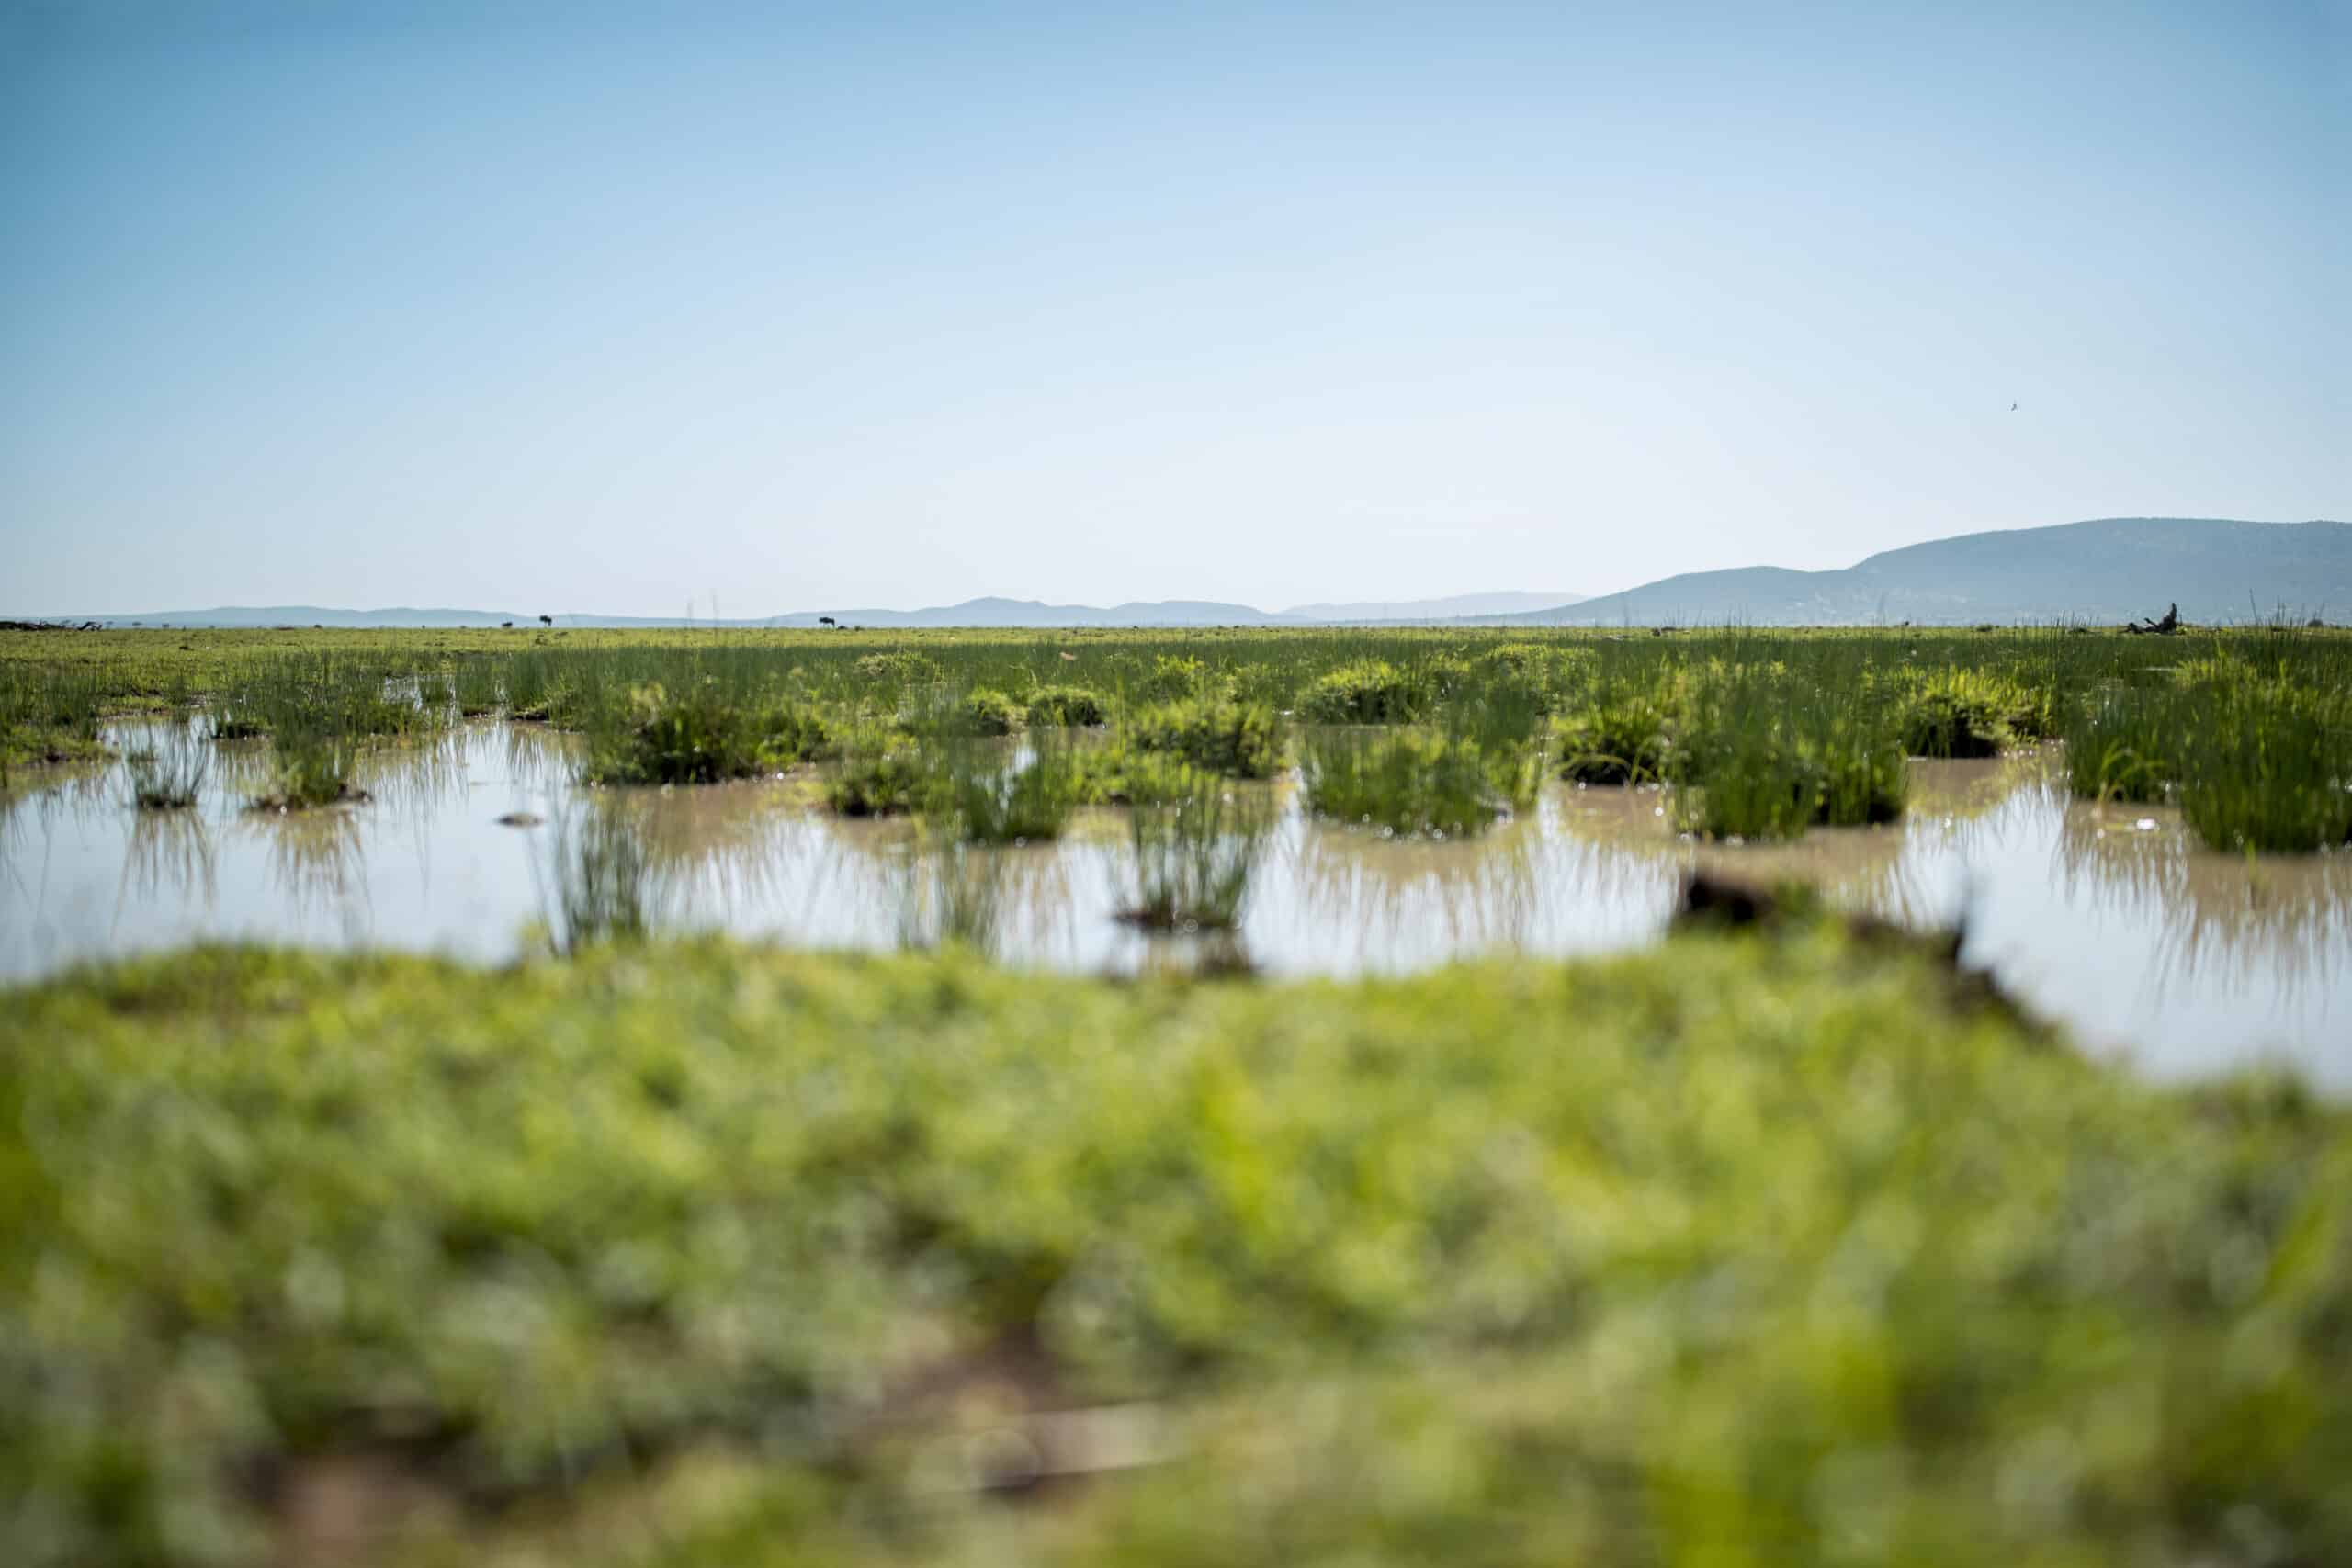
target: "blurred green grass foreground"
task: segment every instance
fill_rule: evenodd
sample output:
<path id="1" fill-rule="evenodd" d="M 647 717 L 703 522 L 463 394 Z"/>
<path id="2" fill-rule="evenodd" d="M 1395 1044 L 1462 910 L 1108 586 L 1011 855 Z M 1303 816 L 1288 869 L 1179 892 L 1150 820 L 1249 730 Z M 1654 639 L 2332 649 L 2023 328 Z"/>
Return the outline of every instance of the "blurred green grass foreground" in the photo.
<path id="1" fill-rule="evenodd" d="M 8 1562 L 846 1563 L 2311 1563 L 2352 1562 L 2352 1122 L 2287 1080 L 2156 1088 L 1959 988 L 1929 958 L 1823 926 L 1679 938 L 1654 953 L 1577 965 L 1500 963 L 1363 983 L 1115 982 L 1008 973 L 960 953 L 849 959 L 671 942 L 486 971 L 428 959 L 211 950 L 86 971 L 0 997 L 0 1558 Z"/>

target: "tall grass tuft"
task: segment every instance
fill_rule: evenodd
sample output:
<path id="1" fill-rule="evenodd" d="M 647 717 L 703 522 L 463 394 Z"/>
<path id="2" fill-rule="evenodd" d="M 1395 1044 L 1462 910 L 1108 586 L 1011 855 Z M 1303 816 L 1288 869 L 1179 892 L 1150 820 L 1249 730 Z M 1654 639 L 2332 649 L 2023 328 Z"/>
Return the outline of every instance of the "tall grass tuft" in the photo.
<path id="1" fill-rule="evenodd" d="M 1955 669 L 1939 671 L 1922 679 L 1902 702 L 1902 743 L 1907 754 L 1931 758 L 1988 758 L 1997 756 L 2018 738 L 2011 719 L 2026 704 L 2012 682 L 1979 671 Z"/>
<path id="2" fill-rule="evenodd" d="M 2281 680 L 2252 678 L 2229 682 L 2205 704 L 2195 743 L 2182 749 L 2177 799 L 2184 819 L 2211 847 L 2226 851 L 2304 852 L 2352 842 L 2352 698 L 2341 689 L 2316 689 Z"/>
<path id="3" fill-rule="evenodd" d="M 931 774 L 914 740 L 895 732 L 865 731 L 845 741 L 841 764 L 826 784 L 826 798 L 832 810 L 852 818 L 911 813 L 920 804 Z"/>
<path id="4" fill-rule="evenodd" d="M 254 803 L 262 808 L 283 810 L 316 808 L 351 798 L 357 795 L 351 782 L 355 750 L 353 741 L 314 725 L 295 718 L 272 726 L 273 780 L 270 789 Z"/>
<path id="5" fill-rule="evenodd" d="M 1130 816 L 1132 861 L 1131 901 L 1124 918 L 1148 929 L 1159 931 L 1229 930 L 1238 925 L 1250 884 L 1275 820 L 1274 804 L 1267 791 L 1238 788 L 1216 775 L 1183 768 L 1181 776 L 1165 781 L 1157 800 L 1136 806 Z"/>
<path id="6" fill-rule="evenodd" d="M 1070 685 L 1047 685 L 1031 692 L 1025 706 L 1026 721 L 1033 727 L 1088 728 L 1103 726 L 1107 721 L 1107 706 L 1098 694 L 1090 689 Z"/>
<path id="7" fill-rule="evenodd" d="M 1467 736 L 1405 729 L 1380 736 L 1342 730 L 1309 736 L 1302 766 L 1305 800 L 1312 812 L 1347 823 L 1379 828 L 1396 834 L 1466 835 L 1481 831 L 1505 814 L 1532 803 L 1537 772 L 1529 755 L 1516 749 L 1489 750 Z"/>
<path id="8" fill-rule="evenodd" d="M 1385 661 L 1374 660 L 1348 665 L 1321 676 L 1307 690 L 1299 705 L 1300 716 L 1318 724 L 1386 725 L 1413 723 L 1428 716 L 1436 701 L 1435 684 L 1425 672 L 1403 671 Z"/>
<path id="9" fill-rule="evenodd" d="M 2177 690 L 2107 684 L 2075 703 L 2060 727 L 2069 788 L 2077 797 L 2137 802 L 2161 801 L 2178 772 L 2177 758 L 2186 750 L 2187 704 Z"/>
<path id="10" fill-rule="evenodd" d="M 153 741 L 128 753 L 125 759 L 133 806 L 143 811 L 180 810 L 195 806 L 210 771 L 209 747 L 186 726 L 174 726 L 160 741 Z"/>
<path id="11" fill-rule="evenodd" d="M 1560 777 L 1575 782 L 1602 784 L 1654 784 L 1664 777 L 1669 751 L 1671 716 L 1667 704 L 1650 691 L 1620 686 L 1597 693 L 1589 701 L 1557 716 L 1554 721 L 1552 744 Z"/>
<path id="12" fill-rule="evenodd" d="M 1281 768 L 1283 752 L 1279 728 L 1273 712 L 1266 706 L 1222 700 L 1195 699 L 1154 706 L 1134 716 L 1124 728 L 1124 739 L 1136 750 L 1169 754 L 1196 768 L 1231 778 L 1269 779 Z"/>
<path id="13" fill-rule="evenodd" d="M 950 746 L 925 759 L 932 770 L 920 793 L 916 808 L 951 827 L 953 837 L 966 842 L 987 844 L 1022 843 L 1057 839 L 1086 795 L 1086 780 L 1072 747 L 1046 741 L 1026 760 L 978 746 Z"/>
<path id="14" fill-rule="evenodd" d="M 707 681 L 673 694 L 657 683 L 633 689 L 626 703 L 604 707 L 592 722 L 586 779 L 600 784 L 709 784 L 777 771 L 822 752 L 831 742 L 831 728 L 815 711 L 787 703 L 747 704 Z"/>
<path id="15" fill-rule="evenodd" d="M 1907 766 L 1897 724 L 1859 680 L 1832 684 L 1794 681 L 1777 664 L 1714 666 L 1700 684 L 1675 748 L 1668 777 L 1677 786 L 1677 815 L 1685 828 L 1714 837 L 1787 838 L 1814 826 L 1860 826 L 1889 822 L 1900 817 L 1907 792 Z"/>

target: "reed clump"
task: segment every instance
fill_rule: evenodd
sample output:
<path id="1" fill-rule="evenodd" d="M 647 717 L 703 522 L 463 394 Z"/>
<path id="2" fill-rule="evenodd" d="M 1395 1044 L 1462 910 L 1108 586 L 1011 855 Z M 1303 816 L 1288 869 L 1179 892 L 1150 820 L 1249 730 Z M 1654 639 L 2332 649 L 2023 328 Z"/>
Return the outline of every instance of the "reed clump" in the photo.
<path id="1" fill-rule="evenodd" d="M 1666 701 L 1651 691 L 1622 686 L 1604 691 L 1555 716 L 1551 742 L 1559 777 L 1573 782 L 1594 784 L 1630 784 L 1659 782 L 1665 775 L 1672 732 L 1673 712 Z"/>
<path id="2" fill-rule="evenodd" d="M 1108 707 L 1102 696 L 1091 689 L 1073 685 L 1060 684 L 1039 687 L 1028 694 L 1024 711 L 1027 723 L 1034 728 L 1090 728 L 1104 726 L 1108 720 Z"/>
<path id="3" fill-rule="evenodd" d="M 916 810 L 931 776 L 916 742 L 902 734 L 869 731 L 853 738 L 844 746 L 839 766 L 826 783 L 826 799 L 832 809 L 845 817 L 893 816 Z"/>
<path id="4" fill-rule="evenodd" d="M 1712 837 L 1751 839 L 1793 838 L 1812 826 L 1873 826 L 1899 818 L 1908 792 L 1905 753 L 1895 717 L 1859 677 L 1833 683 L 1799 682 L 1777 663 L 1717 664 L 1702 679 L 1674 747 L 1668 776 L 1675 788 L 1677 818 L 1686 829 Z"/>
<path id="5" fill-rule="evenodd" d="M 2206 843 L 2218 850 L 2265 852 L 2304 852 L 2352 843 L 2352 694 L 2248 673 L 2214 683 L 2193 745 L 2183 748 L 2177 761 L 2177 802 L 2184 818 Z"/>
<path id="6" fill-rule="evenodd" d="M 1337 725 L 1398 725 L 1415 723 L 1429 716 L 1437 699 L 1437 683 L 1427 671 L 1402 670 L 1385 660 L 1373 660 L 1349 665 L 1322 675 L 1307 690 L 1299 705 L 1300 716 L 1312 723 Z"/>
<path id="7" fill-rule="evenodd" d="M 832 746 L 832 728 L 821 715 L 806 706 L 774 701 L 759 705 L 741 700 L 707 682 L 673 693 L 656 683 L 633 690 L 625 703 L 602 708 L 592 724 L 590 752 L 583 776 L 594 783 L 682 784 L 710 784 L 776 772 L 825 753 Z"/>
<path id="8" fill-rule="evenodd" d="M 1271 778 L 1282 766 L 1283 751 L 1280 728 L 1271 707 L 1227 700 L 1197 698 L 1156 705 L 1133 716 L 1123 728 L 1122 739 L 1137 750 L 1170 754 L 1197 768 L 1232 779 Z"/>
<path id="9" fill-rule="evenodd" d="M 1387 734 L 1338 731 L 1315 734 L 1307 739 L 1302 764 L 1302 792 L 1308 807 L 1319 816 L 1402 835 L 1463 836 L 1482 831 L 1500 818 L 1532 805 L 1539 774 L 1536 760 L 1521 748 L 1487 748 L 1466 735 L 1405 729 Z"/>
<path id="10" fill-rule="evenodd" d="M 132 802 L 141 811 L 184 810 L 196 805 L 209 773 L 210 753 L 203 739 L 182 726 L 175 726 L 162 736 L 128 752 L 124 759 Z"/>
<path id="11" fill-rule="evenodd" d="M 1050 742 L 1037 746 L 1026 759 L 976 746 L 950 748 L 926 757 L 929 772 L 919 791 L 916 808 L 948 828 L 952 838 L 978 844 L 1016 844 L 1057 839 L 1075 810 L 1086 801 L 1086 777 L 1071 747 Z"/>

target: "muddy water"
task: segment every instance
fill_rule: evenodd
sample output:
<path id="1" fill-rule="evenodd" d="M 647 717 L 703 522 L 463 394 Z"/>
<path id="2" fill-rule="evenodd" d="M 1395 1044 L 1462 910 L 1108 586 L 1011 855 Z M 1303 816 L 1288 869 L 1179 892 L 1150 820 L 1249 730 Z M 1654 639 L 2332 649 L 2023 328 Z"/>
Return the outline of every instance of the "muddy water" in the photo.
<path id="1" fill-rule="evenodd" d="M 1528 816 L 1472 841 L 1403 842 L 1306 819 L 1290 805 L 1261 865 L 1237 949 L 1271 974 L 1396 972 L 1481 953 L 1578 953 L 1626 949 L 1656 939 L 1690 865 L 1818 883 L 1841 903 L 1922 926 L 1965 920 L 1965 953 L 2094 1050 L 2124 1055 L 2161 1077 L 2185 1077 L 2264 1058 L 2289 1061 L 2337 1089 L 2352 1088 L 2352 853 L 2256 862 L 2203 852 L 2169 810 L 2072 803 L 2042 758 L 1915 765 L 1912 811 L 1899 827 L 1822 831 L 1775 846 L 1696 845 L 1676 834 L 1660 793 L 1554 786 Z M 267 777 L 266 748 L 220 747 L 199 806 L 173 814 L 134 811 L 120 766 L 55 778 L 0 798 L 0 978 L 36 976 L 82 959 L 221 939 L 408 947 L 498 961 L 539 942 L 555 908 L 555 827 L 502 825 L 512 812 L 549 819 L 590 808 L 570 784 L 571 742 L 535 727 L 484 725 L 423 750 L 382 750 L 362 761 L 366 804 L 282 816 L 246 808 Z M 815 807 L 806 777 L 699 789 L 597 793 L 638 823 L 662 922 L 816 947 L 889 947 L 935 930 L 945 908 L 978 908 L 995 951 L 1008 961 L 1081 971 L 1125 971 L 1202 961 L 1201 942 L 1147 937 L 1116 920 L 1127 873 L 1123 818 L 1089 812 L 1062 843 L 967 855 L 945 870 L 907 823 L 843 822 Z"/>

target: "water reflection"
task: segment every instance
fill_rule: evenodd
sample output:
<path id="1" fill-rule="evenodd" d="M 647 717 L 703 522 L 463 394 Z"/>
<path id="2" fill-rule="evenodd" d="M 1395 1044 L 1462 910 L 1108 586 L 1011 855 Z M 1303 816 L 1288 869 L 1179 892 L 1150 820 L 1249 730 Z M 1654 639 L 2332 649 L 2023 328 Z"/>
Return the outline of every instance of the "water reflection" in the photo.
<path id="1" fill-rule="evenodd" d="M 198 812 L 189 810 L 140 812 L 132 819 L 118 897 L 118 908 L 130 901 L 170 898 L 194 902 L 209 912 L 218 902 L 214 831 Z"/>
<path id="2" fill-rule="evenodd" d="M 1679 832 L 1663 792 L 1554 785 L 1532 810 L 1468 842 L 1399 841 L 1305 818 L 1290 788 L 1255 863 L 1238 930 L 1225 937 L 1148 935 L 1116 918 L 1135 898 L 1135 848 L 1123 813 L 1081 811 L 1062 842 L 987 851 L 937 843 L 906 820 L 843 821 L 820 809 L 810 775 L 697 789 L 594 791 L 577 785 L 578 742 L 537 725 L 487 724 L 361 751 L 356 769 L 367 802 L 285 815 L 248 808 L 272 777 L 266 742 L 219 745 L 196 807 L 161 814 L 129 807 L 121 766 L 43 773 L 0 794 L 0 976 L 34 975 L 85 956 L 215 939 L 389 943 L 499 960 L 598 920 L 562 903 L 593 841 L 627 855 L 628 906 L 659 929 L 714 929 L 806 947 L 880 950 L 961 942 L 1015 963 L 1084 971 L 1290 974 L 1409 970 L 1461 955 L 1509 951 L 1561 954 L 1623 949 L 1656 939 L 1688 869 L 1815 883 L 1838 903 L 1923 927 L 1966 920 L 1966 954 L 2091 1044 L 2128 1050 L 2161 1072 L 2193 1072 L 2276 1051 L 2327 1080 L 2352 1088 L 2352 854 L 2250 862 L 2205 852 L 2165 810 L 2105 811 L 2070 800 L 2048 757 L 1916 765 L 1910 814 L 1898 827 L 1824 830 L 1781 845 L 1699 844 Z M 141 737 L 127 725 L 112 739 L 126 750 Z"/>

